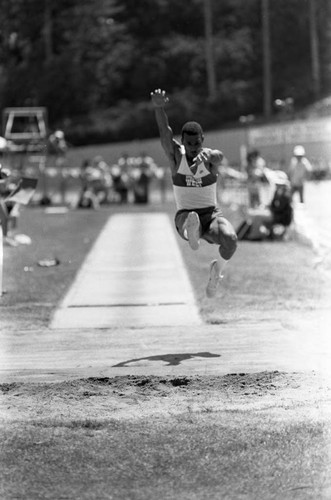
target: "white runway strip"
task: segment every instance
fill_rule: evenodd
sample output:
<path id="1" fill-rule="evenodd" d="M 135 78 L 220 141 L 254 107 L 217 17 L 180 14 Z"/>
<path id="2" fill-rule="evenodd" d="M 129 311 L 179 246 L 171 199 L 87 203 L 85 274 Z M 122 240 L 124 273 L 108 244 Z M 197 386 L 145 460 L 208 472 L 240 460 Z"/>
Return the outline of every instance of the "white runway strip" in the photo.
<path id="1" fill-rule="evenodd" d="M 118 214 L 111 216 L 79 272 L 76 279 L 53 318 L 50 328 L 96 328 L 191 325 L 201 324 L 192 289 L 170 220 L 165 213 L 140 213 L 138 214 Z"/>

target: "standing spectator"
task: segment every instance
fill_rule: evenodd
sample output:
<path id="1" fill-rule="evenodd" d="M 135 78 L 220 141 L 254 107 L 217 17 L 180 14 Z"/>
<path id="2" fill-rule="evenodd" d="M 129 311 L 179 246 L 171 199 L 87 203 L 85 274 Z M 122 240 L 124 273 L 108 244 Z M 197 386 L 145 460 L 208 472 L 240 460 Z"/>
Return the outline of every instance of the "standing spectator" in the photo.
<path id="1" fill-rule="evenodd" d="M 309 175 L 312 171 L 312 165 L 306 157 L 305 148 L 301 145 L 296 145 L 293 151 L 293 156 L 290 162 L 289 171 L 289 177 L 291 185 L 291 189 L 292 197 L 298 191 L 300 202 L 304 204 L 304 185 Z"/>
<path id="2" fill-rule="evenodd" d="M 263 199 L 263 186 L 266 186 L 267 180 L 265 173 L 266 165 L 265 161 L 257 150 L 252 150 L 247 156 L 247 185 L 249 201 L 249 205 L 252 209 L 258 207 L 263 204 L 267 204 Z"/>
<path id="3" fill-rule="evenodd" d="M 43 193 L 40 203 L 41 205 L 46 206 L 51 204 L 52 200 L 48 192 L 48 187 L 49 177 L 59 178 L 59 183 L 58 190 L 61 201 L 65 203 L 66 186 L 68 173 L 66 167 L 66 155 L 68 148 L 63 131 L 61 130 L 57 130 L 48 136 L 47 149 L 47 156 L 46 163 L 40 165 L 40 175 L 42 183 Z"/>
<path id="4" fill-rule="evenodd" d="M 136 165 L 134 171 L 135 172 L 133 185 L 134 203 L 140 203 L 145 204 L 149 203 L 149 196 L 150 184 L 152 177 L 156 175 L 157 167 L 153 159 L 144 152 L 136 159 Z"/>
<path id="5" fill-rule="evenodd" d="M 65 139 L 64 132 L 60 130 L 56 130 L 54 133 L 49 136 L 48 145 L 48 153 L 55 156 L 55 162 L 56 166 L 62 166 L 68 149 L 68 146 Z"/>
<path id="6" fill-rule="evenodd" d="M 11 246 L 17 246 L 14 239 L 9 236 L 9 230 L 17 228 L 17 221 L 20 214 L 19 209 L 19 204 L 14 201 L 8 199 L 11 193 L 14 192 L 17 187 L 20 183 L 20 178 L 17 178 L 9 169 L 3 168 L 0 163 L 0 224 L 2 227 L 2 232 L 5 239 L 5 242 Z"/>

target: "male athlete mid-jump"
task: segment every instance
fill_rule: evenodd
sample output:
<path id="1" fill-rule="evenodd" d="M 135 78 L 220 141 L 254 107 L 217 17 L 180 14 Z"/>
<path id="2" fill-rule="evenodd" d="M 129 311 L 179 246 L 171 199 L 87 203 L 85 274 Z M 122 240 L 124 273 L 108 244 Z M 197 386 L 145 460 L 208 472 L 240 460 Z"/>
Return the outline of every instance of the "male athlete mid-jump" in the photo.
<path id="1" fill-rule="evenodd" d="M 181 144 L 174 139 L 165 109 L 166 104 L 169 100 L 164 90 L 156 89 L 151 95 L 162 146 L 168 158 L 170 165 L 175 199 L 177 210 L 175 217 L 175 225 L 180 236 L 187 241 L 193 250 L 198 250 L 200 239 L 203 239 L 209 243 L 219 245 L 219 258 L 212 261 L 210 267 L 210 273 L 206 291 L 208 297 L 215 296 L 218 284 L 225 266 L 236 250 L 237 238 L 235 231 L 231 224 L 223 215 L 221 210 L 217 204 L 217 183 L 218 169 L 224 156 L 221 151 L 203 147 L 204 137 L 202 127 L 196 122 L 187 122 L 183 125 L 181 133 Z"/>

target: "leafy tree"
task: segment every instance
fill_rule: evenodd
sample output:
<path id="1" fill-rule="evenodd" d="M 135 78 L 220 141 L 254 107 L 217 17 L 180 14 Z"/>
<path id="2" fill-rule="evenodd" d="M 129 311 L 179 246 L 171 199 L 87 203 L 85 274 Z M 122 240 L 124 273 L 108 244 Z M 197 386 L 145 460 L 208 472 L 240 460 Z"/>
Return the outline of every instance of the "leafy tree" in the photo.
<path id="1" fill-rule="evenodd" d="M 216 97 L 211 104 L 208 99 L 203 0 L 191 0 L 184 2 L 173 0 L 66 0 L 1 0 L 0 19 L 0 106 L 43 105 L 48 107 L 51 126 L 65 126 L 73 141 L 83 142 L 87 140 L 99 141 L 139 137 L 157 133 L 149 100 L 150 91 L 158 87 L 165 87 L 172 95 L 169 111 L 173 124 L 178 127 L 183 119 L 200 119 L 205 127 L 219 127 L 243 114 L 262 112 L 263 62 L 261 0 L 211 0 L 214 56 L 216 80 Z M 309 15 L 309 0 L 278 0 L 270 2 L 272 72 L 274 98 L 293 97 L 298 106 L 312 99 Z M 331 84 L 331 0 L 316 0 L 322 89 L 326 94 Z"/>

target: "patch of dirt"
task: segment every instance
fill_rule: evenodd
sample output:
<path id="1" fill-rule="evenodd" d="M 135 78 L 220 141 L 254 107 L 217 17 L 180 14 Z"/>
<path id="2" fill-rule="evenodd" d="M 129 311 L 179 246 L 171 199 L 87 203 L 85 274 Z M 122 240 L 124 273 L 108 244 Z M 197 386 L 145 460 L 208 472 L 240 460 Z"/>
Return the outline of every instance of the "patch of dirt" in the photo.
<path id="1" fill-rule="evenodd" d="M 247 412 L 247 411 L 279 413 L 280 418 L 286 418 L 295 415 L 296 420 L 311 418 L 331 419 L 331 383 L 315 373 L 287 373 L 274 371 L 270 372 L 229 374 L 224 376 L 184 376 L 180 377 L 140 376 L 125 376 L 78 379 L 70 381 L 53 383 L 13 383 L 0 385 L 1 396 L 2 420 L 9 421 L 44 419 L 127 419 L 137 420 L 141 418 L 174 415 L 190 412 L 194 413 L 205 412 Z"/>

